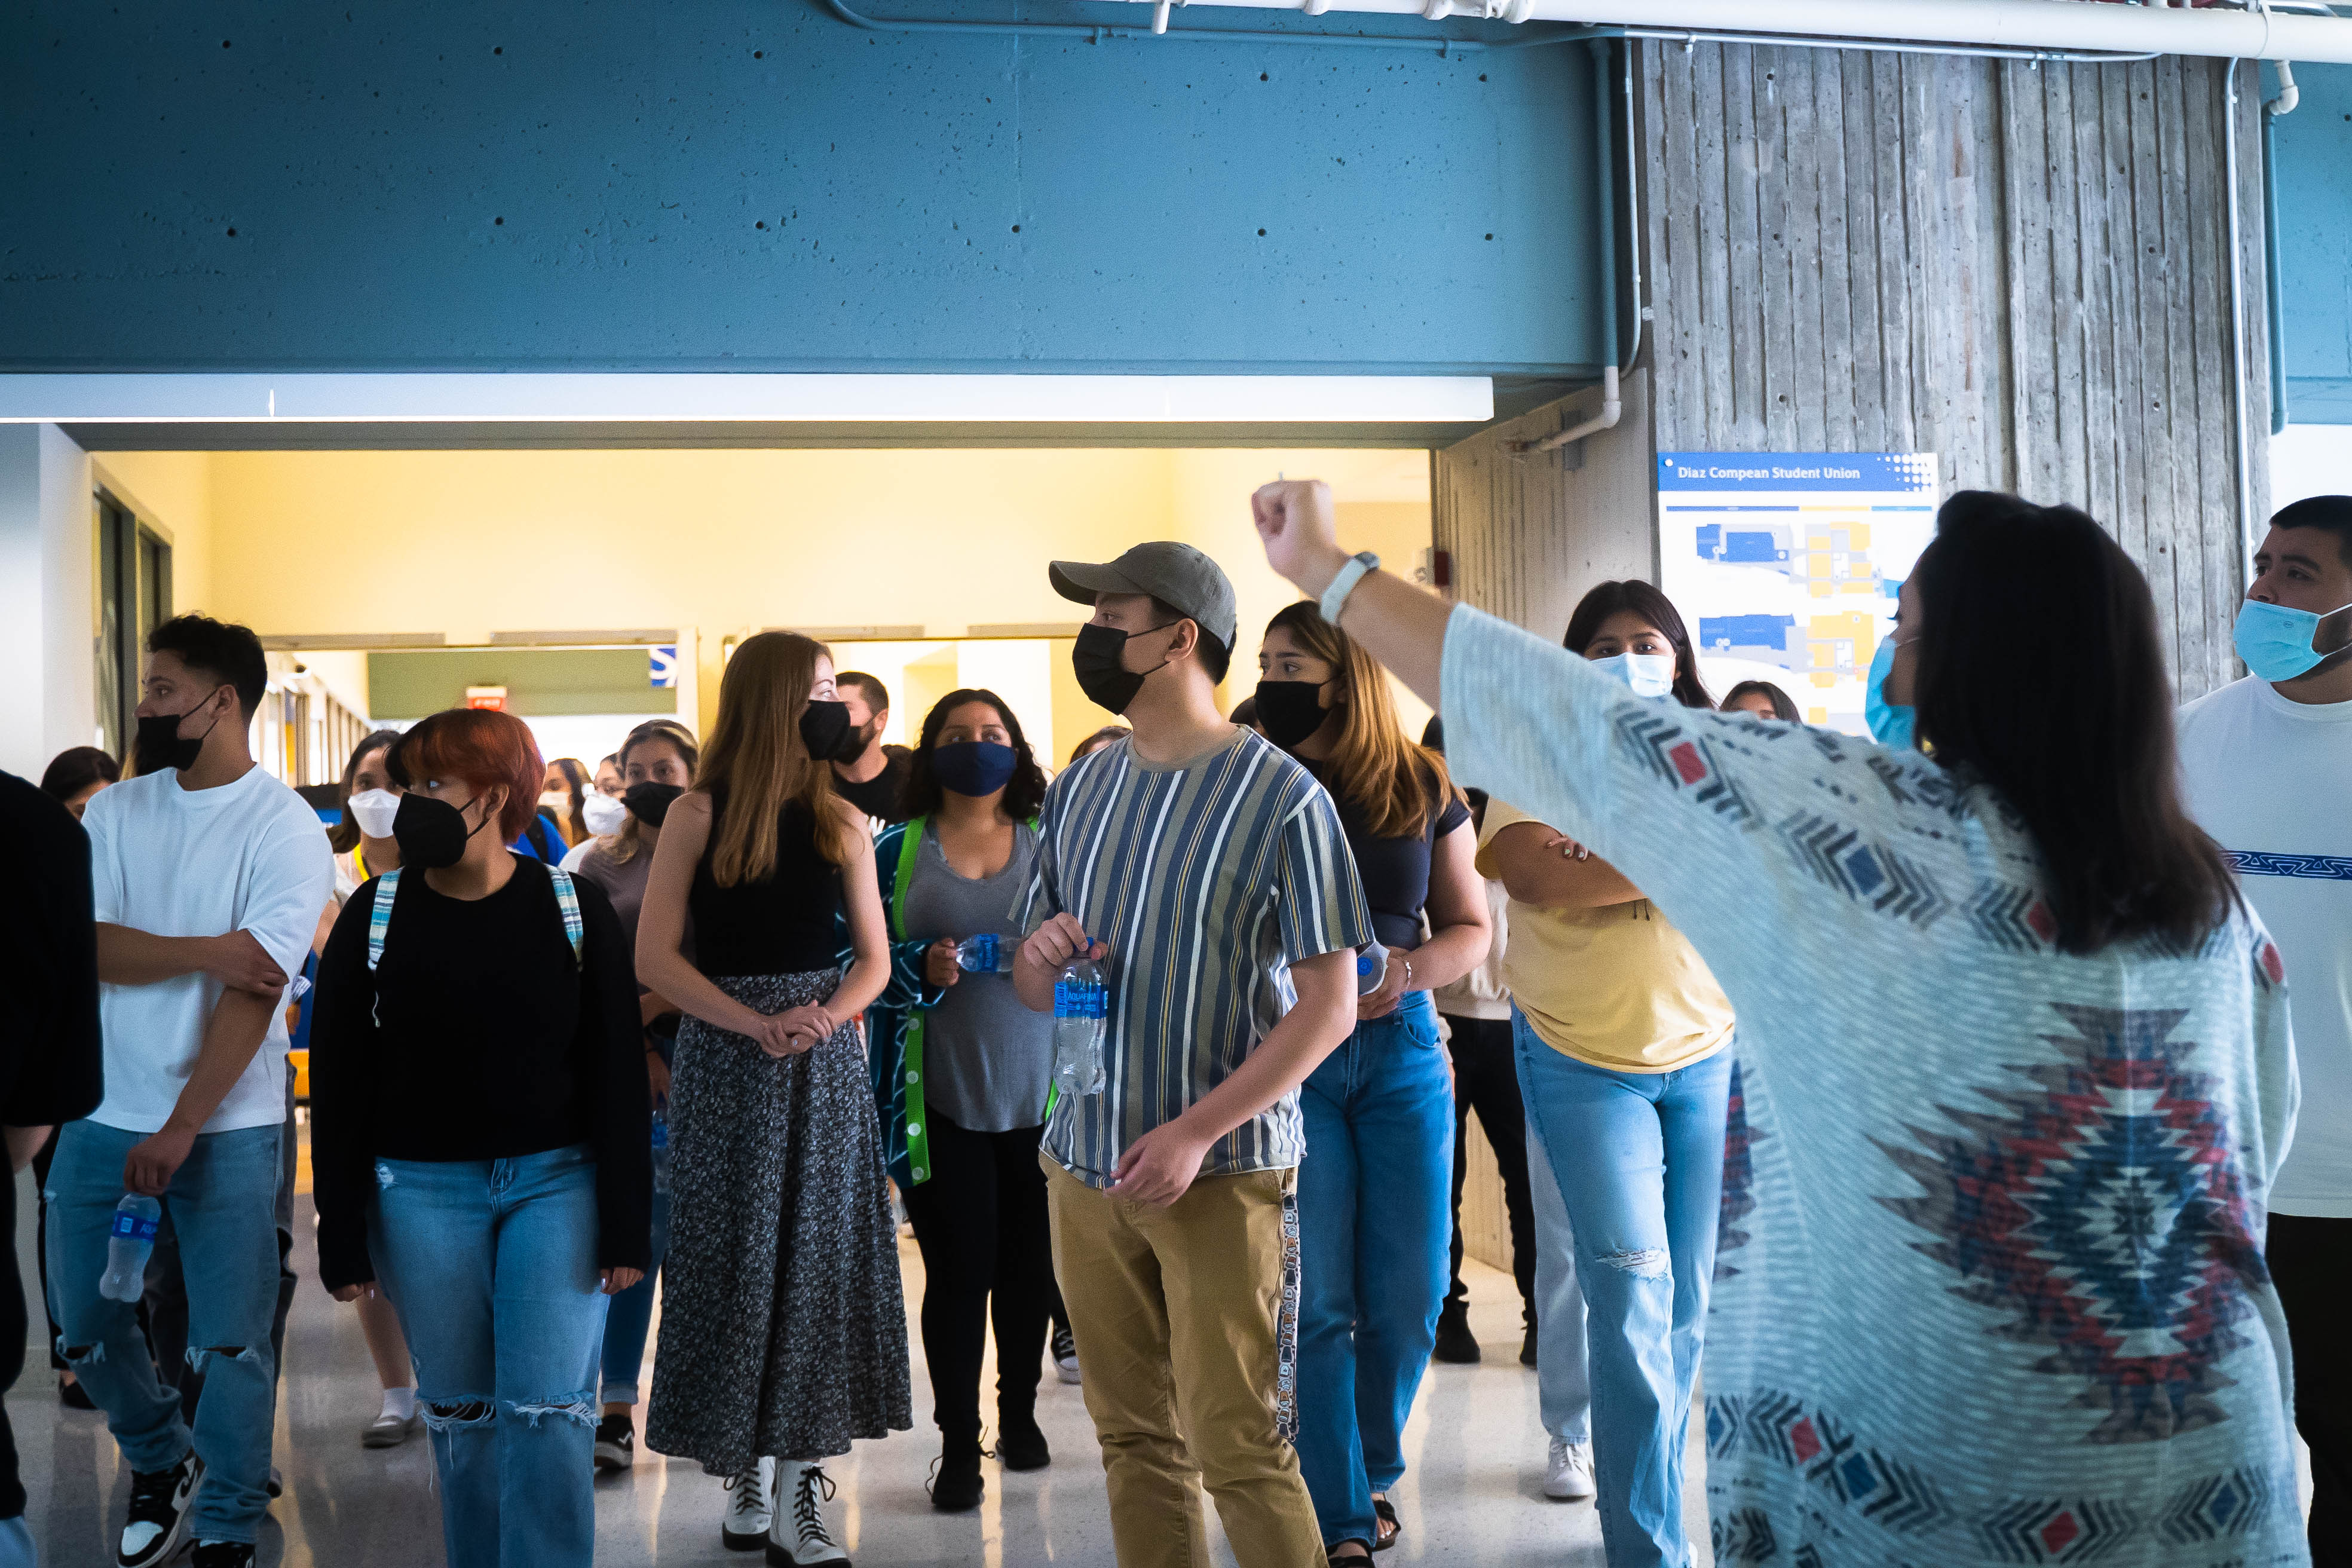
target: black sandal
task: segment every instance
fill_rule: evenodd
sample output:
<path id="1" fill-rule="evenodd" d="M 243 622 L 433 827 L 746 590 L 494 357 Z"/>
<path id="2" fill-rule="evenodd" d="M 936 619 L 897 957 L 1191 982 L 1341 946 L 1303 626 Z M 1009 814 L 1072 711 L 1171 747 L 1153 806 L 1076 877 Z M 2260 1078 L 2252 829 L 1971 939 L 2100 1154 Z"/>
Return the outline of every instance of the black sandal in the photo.
<path id="1" fill-rule="evenodd" d="M 1368 1568 L 1372 1561 L 1370 1544 L 1360 1539 L 1350 1538 L 1327 1549 L 1327 1568 Z"/>
<path id="2" fill-rule="evenodd" d="M 1376 1518 L 1376 1538 L 1370 1549 L 1375 1552 L 1388 1550 L 1395 1545 L 1402 1528 L 1394 1508 L 1388 1499 L 1381 1497 L 1373 1499 L 1372 1506 Z"/>

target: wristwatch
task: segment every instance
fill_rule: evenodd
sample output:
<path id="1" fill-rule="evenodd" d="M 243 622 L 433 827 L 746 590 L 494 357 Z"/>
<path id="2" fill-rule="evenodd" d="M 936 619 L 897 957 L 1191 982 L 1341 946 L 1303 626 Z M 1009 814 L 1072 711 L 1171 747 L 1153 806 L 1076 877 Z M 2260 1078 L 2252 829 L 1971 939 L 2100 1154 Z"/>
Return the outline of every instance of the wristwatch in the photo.
<path id="1" fill-rule="evenodd" d="M 1345 563 L 1321 595 L 1318 607 L 1324 619 L 1336 626 L 1345 602 L 1365 574 L 1380 567 L 1381 562 L 1376 552 L 1360 552 Z"/>

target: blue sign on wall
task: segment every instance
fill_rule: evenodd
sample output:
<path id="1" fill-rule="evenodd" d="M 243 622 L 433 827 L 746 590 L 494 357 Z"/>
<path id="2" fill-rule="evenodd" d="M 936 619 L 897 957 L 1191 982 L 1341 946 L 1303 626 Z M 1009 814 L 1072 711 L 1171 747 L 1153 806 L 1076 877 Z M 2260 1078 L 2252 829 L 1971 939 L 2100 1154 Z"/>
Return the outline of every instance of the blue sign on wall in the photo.
<path id="1" fill-rule="evenodd" d="M 1670 452 L 1659 454 L 1658 486 L 1661 490 L 1697 490 L 1752 492 L 1788 491 L 1909 491 L 1931 497 L 1934 487 L 1933 466 L 1916 455 L 1901 453 L 1788 453 L 1768 454 Z M 1767 505 L 1726 505 L 1713 510 L 1728 512 L 1789 510 L 1795 508 Z"/>
<path id="2" fill-rule="evenodd" d="M 2274 192 L 2278 206 L 2282 318 L 2278 332 L 2285 358 L 2286 404 L 2291 422 L 2308 424 L 2352 424 L 2352 66 L 2297 64 L 2294 67 L 2301 103 L 2274 125 Z M 2266 70 L 2264 92 L 2276 90 Z"/>

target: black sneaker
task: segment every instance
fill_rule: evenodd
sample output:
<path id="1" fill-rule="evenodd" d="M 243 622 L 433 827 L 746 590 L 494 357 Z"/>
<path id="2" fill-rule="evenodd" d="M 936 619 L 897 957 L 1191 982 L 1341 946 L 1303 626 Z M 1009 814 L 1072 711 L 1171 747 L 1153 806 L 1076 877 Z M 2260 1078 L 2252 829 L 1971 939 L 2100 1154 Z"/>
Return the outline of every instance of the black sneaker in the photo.
<path id="1" fill-rule="evenodd" d="M 194 1550 L 193 1558 L 194 1568 L 252 1568 L 256 1561 L 256 1547 L 250 1543 L 210 1542 L 199 1542 Z"/>
<path id="2" fill-rule="evenodd" d="M 935 1468 L 928 1489 L 933 1507 L 940 1511 L 964 1511 L 976 1508 L 982 1500 L 984 1489 L 981 1467 L 982 1452 L 976 1440 L 950 1440 Z"/>
<path id="3" fill-rule="evenodd" d="M 1008 1470 L 1024 1472 L 1043 1469 L 1051 1464 L 1050 1447 L 1033 1413 L 1009 1416 L 1000 1411 L 1000 1429 L 994 1454 Z"/>
<path id="4" fill-rule="evenodd" d="M 1481 1362 L 1481 1349 L 1467 1323 L 1466 1312 L 1448 1306 L 1440 1315 L 1433 1352 L 1434 1360 L 1453 1364 L 1474 1364 Z"/>
<path id="5" fill-rule="evenodd" d="M 604 1415 L 598 1424 L 593 1445 L 593 1468 L 599 1471 L 615 1471 L 632 1468 L 635 1456 L 634 1428 L 631 1415 L 627 1412 Z"/>
<path id="6" fill-rule="evenodd" d="M 193 1452 L 172 1468 L 162 1472 L 133 1472 L 129 1508 L 118 1557 L 119 1568 L 150 1568 L 175 1554 L 185 1539 L 188 1511 L 204 1475 L 204 1463 Z"/>
<path id="7" fill-rule="evenodd" d="M 65 1382 L 61 1375 L 58 1386 L 58 1401 L 63 1408 L 80 1411 L 93 1411 L 96 1407 L 86 1389 L 78 1379 L 70 1383 Z"/>
<path id="8" fill-rule="evenodd" d="M 1051 1338 L 1051 1351 L 1059 1381 L 1065 1384 L 1076 1385 L 1081 1382 L 1080 1368 L 1072 1331 L 1066 1328 L 1055 1328 Z"/>
<path id="9" fill-rule="evenodd" d="M 1522 1347 L 1518 1358 L 1521 1364 L 1531 1368 L 1538 1366 L 1538 1340 L 1537 1328 L 1530 1326 L 1525 1331 Z"/>

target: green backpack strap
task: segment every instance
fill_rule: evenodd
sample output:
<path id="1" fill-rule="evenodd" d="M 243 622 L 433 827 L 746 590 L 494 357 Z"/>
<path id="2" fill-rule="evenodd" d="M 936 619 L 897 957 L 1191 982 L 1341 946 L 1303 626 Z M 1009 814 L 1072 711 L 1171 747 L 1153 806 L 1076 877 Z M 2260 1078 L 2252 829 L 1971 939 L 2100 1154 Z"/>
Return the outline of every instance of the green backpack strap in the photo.
<path id="1" fill-rule="evenodd" d="M 910 1007 L 902 1049 L 901 1072 L 906 1140 L 909 1173 L 918 1185 L 930 1179 L 927 1123 L 928 1112 L 923 1073 L 926 1009 Z M 928 818 L 919 816 L 904 823 L 889 907 L 893 923 L 903 932 L 903 914 Z"/>

